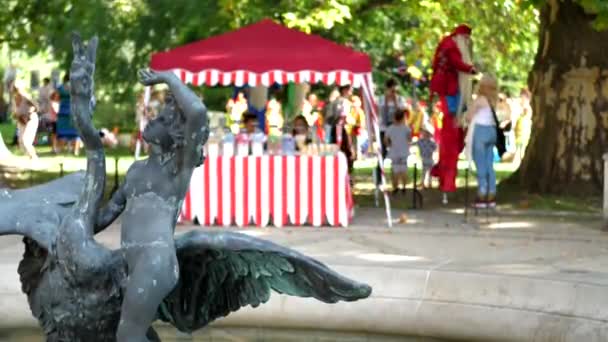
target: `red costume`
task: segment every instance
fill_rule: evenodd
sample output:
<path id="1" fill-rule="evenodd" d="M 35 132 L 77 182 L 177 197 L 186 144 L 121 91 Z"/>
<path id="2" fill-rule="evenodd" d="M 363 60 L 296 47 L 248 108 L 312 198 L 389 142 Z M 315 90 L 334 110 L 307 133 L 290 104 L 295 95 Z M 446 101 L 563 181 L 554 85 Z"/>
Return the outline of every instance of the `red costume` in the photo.
<path id="1" fill-rule="evenodd" d="M 458 95 L 459 89 L 458 73 L 462 72 L 473 73 L 474 67 L 466 63 L 462 59 L 462 55 L 453 37 L 459 34 L 465 34 L 470 35 L 472 29 L 464 24 L 456 28 L 452 34 L 443 38 L 437 47 L 433 61 L 433 75 L 430 85 L 431 94 L 436 94 L 440 96 L 441 100 L 440 108 L 443 113 L 443 117 L 439 150 L 439 162 L 432 168 L 432 175 L 439 178 L 440 182 L 440 190 L 443 192 L 452 192 L 456 191 L 455 179 L 457 174 L 457 167 L 458 157 L 464 146 L 464 133 L 462 128 L 458 126 L 457 118 L 454 113 L 449 114 L 446 96 Z"/>

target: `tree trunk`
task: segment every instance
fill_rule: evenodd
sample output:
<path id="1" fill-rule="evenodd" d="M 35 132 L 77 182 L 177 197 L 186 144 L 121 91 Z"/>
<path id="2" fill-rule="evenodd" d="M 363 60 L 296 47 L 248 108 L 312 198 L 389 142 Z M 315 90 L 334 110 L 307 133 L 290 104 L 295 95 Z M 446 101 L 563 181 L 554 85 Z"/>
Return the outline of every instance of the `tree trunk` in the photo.
<path id="1" fill-rule="evenodd" d="M 547 0 L 541 12 L 540 37 L 535 63 L 528 82 L 533 95 L 532 104 L 534 114 L 532 136 L 524 159 L 519 174 L 521 184 L 530 191 L 544 193 L 559 193 L 575 191 L 580 194 L 597 193 L 601 191 L 602 177 L 602 154 L 607 151 L 608 113 L 608 31 L 600 32 L 593 29 L 591 25 L 594 18 L 571 0 Z"/>

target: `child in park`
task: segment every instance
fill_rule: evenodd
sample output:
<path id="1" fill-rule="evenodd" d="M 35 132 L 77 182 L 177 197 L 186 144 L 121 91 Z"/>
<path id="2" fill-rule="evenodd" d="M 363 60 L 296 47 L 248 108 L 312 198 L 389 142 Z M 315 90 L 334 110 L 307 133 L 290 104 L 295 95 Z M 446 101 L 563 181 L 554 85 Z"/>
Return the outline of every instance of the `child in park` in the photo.
<path id="1" fill-rule="evenodd" d="M 433 139 L 431 134 L 428 130 L 423 128 L 420 132 L 420 136 L 419 140 L 415 143 L 418 147 L 420 153 L 420 157 L 422 161 L 422 183 L 421 188 L 428 188 L 432 187 L 432 180 L 430 172 L 432 167 L 434 164 L 433 155 L 437 148 L 437 144 Z"/>
<path id="2" fill-rule="evenodd" d="M 392 172 L 393 194 L 398 194 L 399 190 L 404 193 L 407 182 L 407 176 L 408 168 L 407 161 L 409 154 L 409 145 L 411 138 L 411 130 L 406 121 L 406 111 L 399 110 L 395 113 L 393 123 L 388 127 L 385 133 L 384 143 L 389 149 L 388 156 L 392 163 Z M 403 185 L 403 189 L 400 189 L 399 185 Z"/>

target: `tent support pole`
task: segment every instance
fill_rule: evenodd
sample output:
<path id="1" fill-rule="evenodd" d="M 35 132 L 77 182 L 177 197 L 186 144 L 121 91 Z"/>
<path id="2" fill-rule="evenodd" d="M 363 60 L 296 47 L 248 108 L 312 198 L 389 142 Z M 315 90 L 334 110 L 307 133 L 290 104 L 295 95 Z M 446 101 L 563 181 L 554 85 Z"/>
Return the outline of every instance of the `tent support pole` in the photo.
<path id="1" fill-rule="evenodd" d="M 372 77 L 371 72 L 363 77 L 362 88 L 363 95 L 367 110 L 367 114 L 368 132 L 373 130 L 376 143 L 376 156 L 379 164 L 381 189 L 383 193 L 384 197 L 387 220 L 388 227 L 392 228 L 392 220 L 390 199 L 386 190 L 386 179 L 384 169 L 382 153 L 382 142 L 380 138 L 380 132 L 376 112 L 376 107 L 373 92 Z"/>

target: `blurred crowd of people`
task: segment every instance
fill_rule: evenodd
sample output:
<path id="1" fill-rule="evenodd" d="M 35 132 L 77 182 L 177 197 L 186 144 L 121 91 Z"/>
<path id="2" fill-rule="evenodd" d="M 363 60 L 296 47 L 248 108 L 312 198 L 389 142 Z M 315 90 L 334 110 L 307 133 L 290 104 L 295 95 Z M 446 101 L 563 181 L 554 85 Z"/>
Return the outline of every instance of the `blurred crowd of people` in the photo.
<path id="1" fill-rule="evenodd" d="M 303 153 L 309 145 L 324 144 L 337 146 L 346 156 L 349 162 L 349 169 L 351 169 L 354 161 L 361 158 L 368 152 L 369 144 L 365 114 L 361 98 L 353 93 L 351 85 L 346 85 L 332 90 L 326 100 L 321 100 L 319 95 L 315 92 L 307 93 L 298 108 L 290 116 L 285 110 L 278 91 L 272 90 L 264 108 L 260 110 L 253 109 L 248 100 L 248 95 L 246 91 L 238 91 L 233 98 L 229 99 L 226 105 L 226 114 L 221 124 L 232 134 L 236 135 L 242 133 L 251 135 L 262 133 L 265 137 L 268 150 L 273 150 L 273 144 L 279 143 L 284 135 L 291 135 L 297 143 L 294 149 L 298 152 Z"/>
<path id="2" fill-rule="evenodd" d="M 530 103 L 531 95 L 528 89 L 522 89 L 518 97 L 509 97 L 503 93 L 499 93 L 496 109 L 499 120 L 504 123 L 511 124 L 512 129 L 508 131 L 506 135 L 507 139 L 507 151 L 510 153 L 504 157 L 505 160 L 511 160 L 516 163 L 520 163 L 523 158 L 527 146 L 530 140 L 532 129 L 532 108 Z"/>
<path id="3" fill-rule="evenodd" d="M 50 78 L 44 78 L 42 84 L 38 89 L 38 96 L 35 98 L 29 95 L 23 83 L 16 81 L 10 82 L 10 91 L 12 107 L 10 111 L 16 126 L 15 134 L 13 140 L 13 145 L 19 145 L 20 149 L 33 160 L 37 160 L 38 156 L 34 146 L 40 133 L 47 135 L 51 145 L 53 153 L 60 153 L 66 146 L 78 156 L 80 145 L 78 134 L 71 121 L 70 108 L 69 74 L 66 74 L 60 84 L 53 86 Z"/>
<path id="4" fill-rule="evenodd" d="M 270 87 L 265 105 L 252 105 L 251 88 L 235 89 L 234 95 L 227 101 L 219 129 L 222 135 L 226 132 L 234 136 L 263 137 L 265 152 L 271 154 L 285 152 L 285 141 L 295 142 L 294 151 L 301 153 L 319 153 L 319 144 L 330 146 L 332 151 L 341 151 L 347 158 L 349 171 L 353 170 L 354 162 L 380 150 L 381 158 L 391 160 L 393 192 L 397 194 L 404 192 L 409 167 L 416 165 L 422 169 L 421 187 L 432 187 L 433 178 L 439 179 L 439 188 L 444 194 L 443 202 L 447 204 L 447 194 L 456 190 L 457 164 L 464 154 L 476 167 L 479 187 L 478 201 L 486 205 L 494 205 L 496 188 L 493 164 L 498 161 L 521 162 L 531 135 L 532 117 L 529 91 L 524 88 L 516 98 L 500 93 L 498 82 L 487 74 L 480 74 L 472 62 L 472 27 L 460 24 L 453 32 L 440 40 L 433 61 L 433 74 L 430 84 L 431 97 L 428 103 L 402 95 L 399 83 L 394 79 L 388 79 L 376 100 L 381 147 L 375 144 L 374 132 L 368 132 L 368 122 L 361 97 L 355 95 L 350 84 L 337 87 L 326 93 L 327 88 L 317 88 L 314 92 L 308 85 L 305 92 L 298 95 L 303 101 L 294 103 L 293 97 L 285 96 L 280 87 Z M 162 101 L 162 94 L 157 92 L 151 95 L 149 107 L 145 108 L 141 97 L 137 116 L 140 129 L 154 116 Z M 477 83 L 478 90 L 473 93 L 473 83 Z M 381 180 L 378 166 L 376 182 Z"/>
<path id="5" fill-rule="evenodd" d="M 12 144 L 17 145 L 33 161 L 38 161 L 38 154 L 35 146 L 39 145 L 46 141 L 51 147 L 51 153 L 56 154 L 66 151 L 75 155 L 80 155 L 81 143 L 78 132 L 73 124 L 71 114 L 70 81 L 69 73 L 65 73 L 61 83 L 52 84 L 51 78 L 44 78 L 40 86 L 28 90 L 22 81 L 14 79 L 14 76 L 10 76 L 5 80 L 10 96 L 10 107 L 8 111 L 16 126 Z M 102 140 L 106 146 L 117 146 L 117 141 L 115 133 L 103 128 L 100 132 Z"/>
<path id="6" fill-rule="evenodd" d="M 331 90 L 326 97 L 319 94 L 324 92 L 308 91 L 298 108 L 289 116 L 278 91 L 272 89 L 263 111 L 251 107 L 248 89 L 234 91 L 234 96 L 227 101 L 219 129 L 234 135 L 244 134 L 249 136 L 262 135 L 267 153 L 275 153 L 275 144 L 281 145 L 281 139 L 287 134 L 295 139 L 295 152 L 312 152 L 312 147 L 319 143 L 331 145 L 346 155 L 351 172 L 356 160 L 372 155 L 376 147 L 372 132 L 368 132 L 366 116 L 361 97 L 353 93 L 353 89 L 349 84 Z M 420 188 L 432 187 L 431 169 L 438 163 L 444 113 L 439 102 L 429 109 L 426 101 L 415 101 L 401 94 L 399 82 L 391 78 L 385 82 L 383 92 L 376 100 L 380 135 L 382 144 L 381 153 L 383 158 L 391 160 L 393 188 L 395 194 L 403 192 L 407 181 L 407 169 L 413 166 L 409 155 L 414 154 L 422 173 Z M 502 123 L 511 122 L 512 129 L 507 134 L 507 143 L 510 154 L 503 159 L 513 158 L 516 162 L 521 160 L 529 139 L 531 128 L 530 93 L 524 89 L 518 98 L 509 98 L 500 93 L 496 109 Z M 146 108 L 143 93 L 138 101 L 136 118 L 140 133 L 147 123 L 155 117 L 163 102 L 163 91 L 152 91 Z M 495 151 L 492 158 L 497 159 Z"/>

